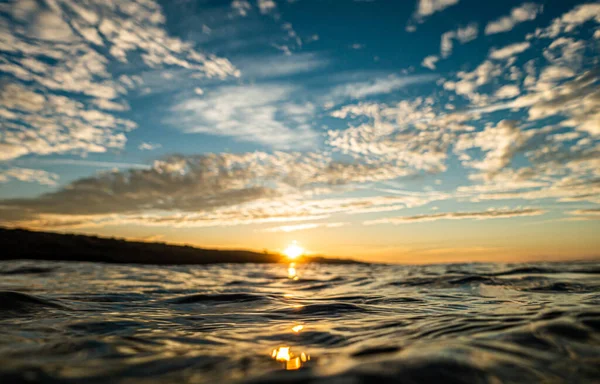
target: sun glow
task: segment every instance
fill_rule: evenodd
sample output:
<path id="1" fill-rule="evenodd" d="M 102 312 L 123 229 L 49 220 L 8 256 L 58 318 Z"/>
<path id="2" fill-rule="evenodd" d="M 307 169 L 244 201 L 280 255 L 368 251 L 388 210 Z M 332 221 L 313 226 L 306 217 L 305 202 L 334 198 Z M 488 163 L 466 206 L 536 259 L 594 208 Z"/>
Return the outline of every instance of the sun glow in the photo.
<path id="1" fill-rule="evenodd" d="M 290 259 L 295 259 L 304 254 L 305 251 L 303 247 L 299 246 L 295 240 L 294 242 L 287 247 L 283 252 L 284 255 Z"/>

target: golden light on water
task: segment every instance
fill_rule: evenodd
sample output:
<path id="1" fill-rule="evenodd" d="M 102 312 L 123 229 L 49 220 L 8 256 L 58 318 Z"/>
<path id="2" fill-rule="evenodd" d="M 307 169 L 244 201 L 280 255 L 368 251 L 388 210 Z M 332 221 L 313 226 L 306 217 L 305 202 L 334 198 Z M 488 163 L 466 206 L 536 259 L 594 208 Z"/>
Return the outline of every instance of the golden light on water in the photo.
<path id="1" fill-rule="evenodd" d="M 290 263 L 289 267 L 288 268 L 288 278 L 296 280 L 298 280 L 298 278 L 297 271 L 295 267 L 295 263 Z"/>
<path id="2" fill-rule="evenodd" d="M 293 333 L 294 332 L 297 333 L 301 331 L 304 327 L 303 325 L 297 325 L 292 328 Z"/>
<path id="3" fill-rule="evenodd" d="M 293 241 L 292 244 L 288 245 L 286 249 L 283 252 L 284 255 L 290 259 L 294 260 L 295 259 L 304 254 L 305 251 L 303 247 L 299 246 L 296 241 Z"/>
<path id="4" fill-rule="evenodd" d="M 273 351 L 273 355 L 275 355 L 275 359 L 278 361 L 289 361 L 291 357 L 289 351 L 290 351 L 290 347 L 279 347 L 279 348 Z"/>
<path id="5" fill-rule="evenodd" d="M 302 367 L 302 364 L 310 360 L 310 355 L 308 355 L 303 352 L 298 356 L 297 356 L 292 352 L 290 347 L 286 346 L 282 346 L 272 351 L 271 356 L 276 361 L 284 363 L 285 370 L 296 370 Z"/>

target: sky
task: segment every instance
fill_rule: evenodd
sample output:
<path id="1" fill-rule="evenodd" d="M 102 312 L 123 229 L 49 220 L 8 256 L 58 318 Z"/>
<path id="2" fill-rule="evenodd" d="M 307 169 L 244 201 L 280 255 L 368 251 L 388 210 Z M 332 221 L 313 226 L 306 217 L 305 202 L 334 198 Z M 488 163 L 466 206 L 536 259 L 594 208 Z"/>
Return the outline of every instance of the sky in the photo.
<path id="1" fill-rule="evenodd" d="M 221 1 L 187 0 L 19 0 L 0 3 L 0 225 L 211 247 L 280 251 L 295 240 L 310 253 L 391 263 L 506 262 L 600 258 L 600 28 L 600 3 L 587 1 L 371 0 L 247 0 Z"/>

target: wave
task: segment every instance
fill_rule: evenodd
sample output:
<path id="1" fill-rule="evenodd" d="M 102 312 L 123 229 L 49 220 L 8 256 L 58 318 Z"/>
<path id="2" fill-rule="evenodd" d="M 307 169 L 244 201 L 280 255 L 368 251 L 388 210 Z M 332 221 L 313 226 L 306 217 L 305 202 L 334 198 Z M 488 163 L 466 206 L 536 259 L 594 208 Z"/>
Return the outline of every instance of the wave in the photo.
<path id="1" fill-rule="evenodd" d="M 0 291 L 0 310 L 8 311 L 31 310 L 49 308 L 58 308 L 63 309 L 66 307 L 53 300 L 44 299 L 33 295 L 18 292 L 8 291 Z"/>
<path id="2" fill-rule="evenodd" d="M 581 383 L 594 382 L 600 377 L 600 304 L 598 263 L 498 265 L 478 264 L 419 266 L 329 266 L 295 265 L 295 275 L 290 278 L 287 265 L 160 266 L 110 265 L 87 263 L 31 263 L 21 261 L 0 264 L 0 270 L 26 272 L 3 274 L 0 283 L 0 382 L 115 383 L 287 383 L 438 382 L 461 383 L 537 382 Z"/>

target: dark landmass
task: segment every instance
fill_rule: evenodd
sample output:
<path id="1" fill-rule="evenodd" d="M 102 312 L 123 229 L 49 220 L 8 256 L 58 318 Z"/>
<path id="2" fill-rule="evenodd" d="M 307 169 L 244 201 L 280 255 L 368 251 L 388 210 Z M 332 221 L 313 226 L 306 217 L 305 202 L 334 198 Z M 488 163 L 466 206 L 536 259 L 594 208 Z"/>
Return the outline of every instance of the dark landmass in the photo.
<path id="1" fill-rule="evenodd" d="M 0 228 L 0 246 L 2 250 L 0 260 L 33 259 L 38 260 L 83 261 L 113 263 L 131 263 L 169 265 L 188 264 L 243 263 L 269 263 L 290 262 L 286 257 L 277 253 L 265 252 L 261 253 L 242 250 L 223 250 L 207 249 L 153 242 L 138 242 L 121 239 L 81 235 L 31 231 L 29 230 Z M 330 264 L 349 264 L 360 263 L 353 260 L 328 258 L 317 256 L 303 256 L 300 261 L 304 263 L 308 262 Z"/>

